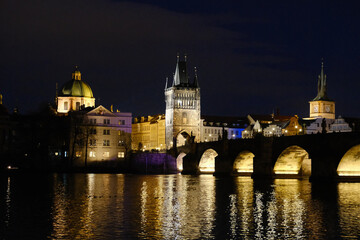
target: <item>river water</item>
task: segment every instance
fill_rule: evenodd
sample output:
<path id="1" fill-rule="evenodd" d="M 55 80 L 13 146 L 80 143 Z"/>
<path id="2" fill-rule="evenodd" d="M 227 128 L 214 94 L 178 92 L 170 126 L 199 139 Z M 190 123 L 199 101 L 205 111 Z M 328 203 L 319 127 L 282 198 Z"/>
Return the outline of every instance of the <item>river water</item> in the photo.
<path id="1" fill-rule="evenodd" d="M 306 180 L 286 179 L 279 179 L 272 181 L 256 181 L 248 177 L 233 177 L 221 178 L 210 175 L 190 176 L 184 175 L 75 174 L 27 175 L 1 176 L 0 207 L 0 239 L 358 239 L 360 235 L 360 183 L 310 183 Z"/>

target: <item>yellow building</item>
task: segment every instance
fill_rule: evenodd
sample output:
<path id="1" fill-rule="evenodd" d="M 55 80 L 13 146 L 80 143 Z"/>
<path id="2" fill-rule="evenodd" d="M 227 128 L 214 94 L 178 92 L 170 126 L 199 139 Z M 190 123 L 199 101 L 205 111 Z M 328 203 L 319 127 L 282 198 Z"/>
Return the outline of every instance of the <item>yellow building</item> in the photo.
<path id="1" fill-rule="evenodd" d="M 134 118 L 132 126 L 132 150 L 162 150 L 166 149 L 165 140 L 165 114 L 159 114 L 157 115 Z"/>
<path id="2" fill-rule="evenodd" d="M 291 117 L 286 125 L 282 130 L 284 136 L 288 136 L 299 135 L 304 134 L 304 130 L 302 126 L 299 123 L 299 119 L 297 115 Z"/>

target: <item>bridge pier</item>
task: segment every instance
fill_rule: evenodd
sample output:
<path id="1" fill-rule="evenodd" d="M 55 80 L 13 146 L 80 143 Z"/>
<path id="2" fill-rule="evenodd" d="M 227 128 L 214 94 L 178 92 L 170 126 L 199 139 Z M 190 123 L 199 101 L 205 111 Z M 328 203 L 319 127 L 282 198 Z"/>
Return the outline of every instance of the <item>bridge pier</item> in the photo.
<path id="1" fill-rule="evenodd" d="M 216 176 L 230 176 L 232 173 L 233 168 L 232 163 L 232 159 L 228 158 L 230 157 L 226 155 L 218 155 L 215 159 L 215 171 L 213 175 Z"/>
<path id="2" fill-rule="evenodd" d="M 194 175 L 199 174 L 198 165 L 197 155 L 192 153 L 188 153 L 183 159 L 183 169 L 181 173 L 181 174 L 186 175 Z"/>
<path id="3" fill-rule="evenodd" d="M 259 136 L 255 138 L 255 146 L 258 150 L 255 154 L 255 156 L 253 160 L 253 169 L 252 178 L 261 179 L 272 179 L 273 177 L 273 165 L 272 161 L 273 155 L 273 138 L 267 138 L 260 136 Z"/>
<path id="4" fill-rule="evenodd" d="M 339 156 L 332 154 L 332 152 L 327 153 L 325 152 L 320 152 L 317 154 L 312 156 L 311 159 L 311 175 L 309 179 L 309 181 L 313 182 L 316 181 L 334 181 L 338 178 L 337 169 L 337 165 Z"/>

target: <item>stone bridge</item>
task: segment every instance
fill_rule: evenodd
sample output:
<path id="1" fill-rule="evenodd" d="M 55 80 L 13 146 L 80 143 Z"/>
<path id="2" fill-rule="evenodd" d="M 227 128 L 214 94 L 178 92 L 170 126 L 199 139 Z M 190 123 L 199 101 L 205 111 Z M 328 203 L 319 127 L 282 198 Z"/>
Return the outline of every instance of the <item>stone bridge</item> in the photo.
<path id="1" fill-rule="evenodd" d="M 253 139 L 224 140 L 216 142 L 190 143 L 185 146 L 179 147 L 174 152 L 175 157 L 177 157 L 178 169 L 184 174 L 191 174 L 210 173 L 216 175 L 250 175 L 254 178 L 310 178 L 310 180 L 343 179 L 349 179 L 356 180 L 360 179 L 360 133 L 357 132 L 353 133 L 337 133 L 325 134 L 303 135 L 283 137 L 268 137 L 258 136 Z"/>

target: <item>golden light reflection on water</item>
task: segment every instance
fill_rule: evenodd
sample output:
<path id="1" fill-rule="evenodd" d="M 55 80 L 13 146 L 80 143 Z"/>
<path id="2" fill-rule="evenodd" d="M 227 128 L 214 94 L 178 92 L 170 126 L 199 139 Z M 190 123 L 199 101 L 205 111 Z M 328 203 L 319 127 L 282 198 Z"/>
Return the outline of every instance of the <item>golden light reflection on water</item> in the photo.
<path id="1" fill-rule="evenodd" d="M 342 236 L 350 239 L 351 236 L 360 236 L 360 229 L 358 225 L 354 225 L 354 223 L 360 223 L 360 206 L 359 202 L 360 196 L 360 183 L 338 183 L 338 192 L 339 196 L 338 200 L 339 210 L 340 224 Z"/>
<path id="2" fill-rule="evenodd" d="M 213 176 L 201 176 L 194 181 L 190 178 L 183 178 L 175 175 L 164 178 L 160 177 L 157 182 L 149 188 L 147 182 L 143 182 L 141 190 L 141 231 L 139 237 L 154 236 L 163 239 L 183 239 L 187 236 L 194 240 L 206 236 L 210 236 L 213 226 L 215 203 L 215 182 Z"/>
<path id="3" fill-rule="evenodd" d="M 330 237 L 334 227 L 334 218 L 338 216 L 341 228 L 341 236 L 355 236 L 354 232 L 359 235 L 360 210 L 359 209 L 360 183 L 340 183 L 328 191 L 335 191 L 330 197 L 314 194 L 317 190 L 307 181 L 295 179 L 278 179 L 271 183 L 255 182 L 249 177 L 237 177 L 228 179 L 218 178 L 210 175 L 190 176 L 175 175 L 141 176 L 102 174 L 79 174 L 77 175 L 59 175 L 55 177 L 52 215 L 53 219 L 53 239 L 149 239 L 209 239 L 213 238 L 230 239 L 317 239 Z M 10 198 L 10 189 L 8 194 L 4 196 Z M 326 201 L 333 198 L 333 202 Z"/>

